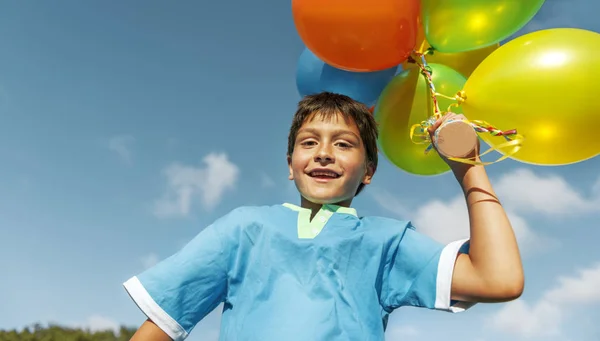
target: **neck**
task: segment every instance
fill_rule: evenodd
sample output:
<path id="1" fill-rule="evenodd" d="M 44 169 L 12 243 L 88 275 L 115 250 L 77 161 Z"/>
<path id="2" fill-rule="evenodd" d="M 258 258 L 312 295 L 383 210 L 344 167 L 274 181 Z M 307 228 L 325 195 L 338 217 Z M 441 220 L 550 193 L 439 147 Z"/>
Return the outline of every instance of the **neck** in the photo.
<path id="1" fill-rule="evenodd" d="M 314 203 L 303 197 L 301 197 L 301 207 L 306 208 L 311 210 L 311 219 L 318 213 L 321 208 L 322 208 L 323 204 Z M 350 198 L 350 200 L 334 203 L 330 203 L 333 205 L 344 207 L 350 207 L 352 201 Z"/>

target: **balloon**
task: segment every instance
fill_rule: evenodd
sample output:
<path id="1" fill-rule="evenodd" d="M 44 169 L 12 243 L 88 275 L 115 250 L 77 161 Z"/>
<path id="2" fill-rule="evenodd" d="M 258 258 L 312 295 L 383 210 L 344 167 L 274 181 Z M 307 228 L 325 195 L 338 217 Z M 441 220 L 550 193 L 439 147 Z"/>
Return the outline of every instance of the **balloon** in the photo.
<path id="1" fill-rule="evenodd" d="M 296 76 L 296 82 L 298 90 L 301 96 L 327 91 L 342 94 L 350 97 L 369 106 L 374 105 L 383 90 L 396 73 L 398 67 L 393 67 L 382 71 L 358 73 L 337 69 L 324 63 L 309 50 L 305 48 L 298 61 Z"/>
<path id="2" fill-rule="evenodd" d="M 491 53 L 501 45 L 498 43 L 481 49 L 455 53 L 446 53 L 435 51 L 431 54 L 425 56 L 427 63 L 443 64 L 459 72 L 464 76 L 468 78 L 478 65 Z M 417 41 L 416 48 L 417 52 L 423 53 L 432 46 L 426 40 L 423 26 L 421 24 L 417 37 Z M 401 65 L 405 69 L 416 66 L 414 63 L 405 62 Z"/>
<path id="3" fill-rule="evenodd" d="M 444 52 L 460 52 L 478 49 L 498 43 L 514 34 L 529 22 L 539 10 L 543 4 L 545 0 L 422 0 L 422 18 L 427 40 L 436 50 Z"/>
<path id="4" fill-rule="evenodd" d="M 384 70 L 399 65 L 408 58 L 415 45 L 420 0 L 292 0 L 292 10 L 295 24 L 299 35 L 307 47 L 324 62 L 339 69 L 359 72 Z"/>
<path id="5" fill-rule="evenodd" d="M 494 44 L 494 45 L 481 49 L 456 53 L 444 53 L 436 51 L 431 55 L 427 55 L 425 56 L 428 63 L 433 63 L 442 64 L 450 67 L 462 74 L 464 76 L 468 78 L 477 67 L 487 56 L 498 48 L 500 44 Z"/>
<path id="6" fill-rule="evenodd" d="M 501 130 L 514 129 L 524 136 L 523 147 L 511 158 L 528 163 L 542 165 L 563 165 L 585 160 L 600 154 L 600 141 L 595 132 L 600 126 L 600 103 L 597 92 L 600 85 L 600 58 L 596 49 L 600 44 L 600 34 L 580 29 L 560 28 L 533 32 L 512 40 L 499 48 L 481 63 L 466 82 L 464 89 L 466 99 L 462 106 L 466 117 L 472 120 L 484 120 Z M 482 134 L 482 138 L 491 146 L 505 142 L 503 138 Z"/>
<path id="7" fill-rule="evenodd" d="M 418 68 L 412 68 L 402 72 L 393 79 L 384 90 L 377 104 L 375 111 L 375 118 L 380 127 L 379 141 L 380 149 L 390 162 L 406 172 L 418 175 L 433 175 L 445 173 L 451 169 L 442 159 L 434 149 L 425 154 L 426 144 L 414 144 L 410 138 L 410 130 L 412 126 L 430 118 L 433 114 L 433 105 L 428 84 Z M 432 79 L 437 92 L 453 95 L 462 89 L 466 80 L 460 73 L 446 66 L 438 64 L 429 64 L 432 71 Z M 455 101 L 438 97 L 439 104 L 443 111 Z M 460 107 L 452 112 L 462 113 Z"/>

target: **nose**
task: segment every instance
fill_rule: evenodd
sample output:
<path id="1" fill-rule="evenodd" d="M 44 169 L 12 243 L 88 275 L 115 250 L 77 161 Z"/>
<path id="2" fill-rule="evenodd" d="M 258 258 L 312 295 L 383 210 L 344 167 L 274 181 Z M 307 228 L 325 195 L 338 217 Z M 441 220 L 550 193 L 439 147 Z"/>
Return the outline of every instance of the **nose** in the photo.
<path id="1" fill-rule="evenodd" d="M 329 163 L 334 162 L 335 158 L 334 157 L 331 149 L 330 146 L 324 144 L 317 150 L 315 156 L 314 160 L 315 162 L 324 163 Z"/>

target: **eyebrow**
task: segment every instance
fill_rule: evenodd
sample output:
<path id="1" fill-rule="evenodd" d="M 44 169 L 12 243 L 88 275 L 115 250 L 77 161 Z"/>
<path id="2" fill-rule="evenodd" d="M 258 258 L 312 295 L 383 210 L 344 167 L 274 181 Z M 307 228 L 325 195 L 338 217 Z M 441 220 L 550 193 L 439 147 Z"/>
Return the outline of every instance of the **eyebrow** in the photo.
<path id="1" fill-rule="evenodd" d="M 346 135 L 351 135 L 355 138 L 360 141 L 360 137 L 351 131 L 343 129 L 337 129 L 339 130 L 335 130 L 331 133 L 335 136 Z M 315 135 L 320 135 L 320 131 L 318 129 L 312 128 L 303 128 L 298 131 L 298 136 L 302 133 L 311 133 Z"/>

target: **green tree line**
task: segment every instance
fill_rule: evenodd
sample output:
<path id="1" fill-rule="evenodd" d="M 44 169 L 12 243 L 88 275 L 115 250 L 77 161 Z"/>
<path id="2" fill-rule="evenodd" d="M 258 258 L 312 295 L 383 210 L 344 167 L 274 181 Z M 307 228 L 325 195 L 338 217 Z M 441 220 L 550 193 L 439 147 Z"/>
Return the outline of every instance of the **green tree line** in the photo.
<path id="1" fill-rule="evenodd" d="M 43 326 L 39 324 L 38 324 L 18 330 L 0 330 L 0 341 L 129 341 L 135 332 L 137 328 L 129 328 L 122 325 L 117 333 L 111 330 L 103 331 L 94 331 L 78 328 L 73 328 L 57 325 L 53 325 Z"/>

